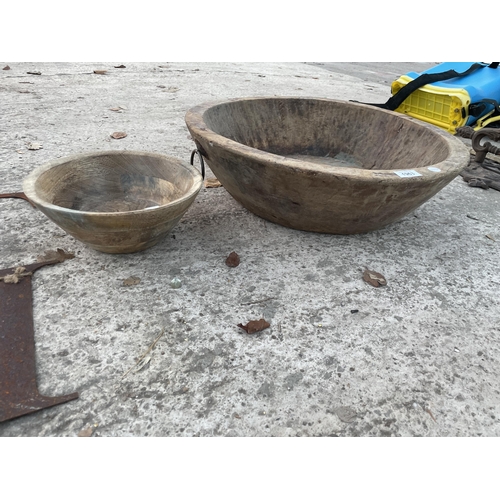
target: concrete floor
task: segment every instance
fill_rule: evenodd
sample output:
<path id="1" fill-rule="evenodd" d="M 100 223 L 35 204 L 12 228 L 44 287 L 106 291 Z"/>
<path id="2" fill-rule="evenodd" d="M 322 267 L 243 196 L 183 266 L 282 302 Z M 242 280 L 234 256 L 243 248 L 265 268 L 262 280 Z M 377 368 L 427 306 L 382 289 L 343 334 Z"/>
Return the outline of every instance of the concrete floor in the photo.
<path id="1" fill-rule="evenodd" d="M 500 192 L 471 188 L 459 177 L 403 221 L 365 235 L 339 236 L 294 231 L 268 222 L 243 209 L 223 188 L 202 189 L 193 206 L 165 240 L 143 253 L 110 256 L 92 250 L 72 238 L 23 200 L 0 199 L 0 269 L 33 262 L 48 250 L 63 249 L 76 254 L 75 259 L 37 271 L 33 279 L 37 374 L 40 393 L 49 396 L 80 392 L 77 400 L 0 424 L 0 436 L 268 436 L 500 436 L 499 347 L 500 276 L 496 267 L 498 261 Z M 297 63 L 124 63 L 68 64 L 6 62 L 12 69 L 0 72 L 0 152 L 1 192 L 21 191 L 24 177 L 37 166 L 58 157 L 95 150 L 126 149 L 162 152 L 188 161 L 193 145 L 184 122 L 185 112 L 195 104 L 225 98 L 258 95 L 299 95 L 383 103 L 390 97 L 389 82 L 407 70 L 411 63 L 380 65 L 380 71 L 363 65 L 327 66 Z M 247 336 L 237 325 L 262 317 L 271 323 L 270 329 Z M 375 289 L 361 279 L 365 266 L 385 275 L 388 286 Z M 163 331 L 145 366 L 136 372 L 136 363 Z M 242 260 L 237 268 L 226 267 L 225 258 L 235 250 Z M 141 279 L 135 286 L 123 286 L 123 280 L 133 276 Z M 109 138 L 115 131 L 126 131 L 127 137 L 118 141 Z M 176 276 L 183 284 L 178 290 L 169 286 Z M 28 143 L 41 143 L 42 149 L 28 150 Z M 96 69 L 108 70 L 104 76 L 92 73 Z"/>

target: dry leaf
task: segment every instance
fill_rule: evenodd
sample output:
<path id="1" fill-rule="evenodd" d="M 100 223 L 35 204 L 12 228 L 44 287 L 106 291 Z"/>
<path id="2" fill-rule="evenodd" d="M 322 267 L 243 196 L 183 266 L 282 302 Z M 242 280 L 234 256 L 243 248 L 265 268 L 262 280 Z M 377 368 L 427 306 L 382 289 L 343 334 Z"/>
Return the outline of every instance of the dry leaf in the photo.
<path id="1" fill-rule="evenodd" d="M 126 68 L 126 66 L 122 64 L 123 65 L 115 66 L 114 67 L 114 68 L 121 69 Z"/>
<path id="2" fill-rule="evenodd" d="M 116 107 L 114 108 L 109 108 L 109 110 L 116 112 L 121 112 L 121 108 L 120 107 Z"/>
<path id="3" fill-rule="evenodd" d="M 66 252 L 62 249 L 58 248 L 57 251 L 57 257 L 60 262 L 64 262 L 63 261 L 75 258 L 75 254 L 74 253 Z"/>
<path id="4" fill-rule="evenodd" d="M 75 258 L 75 254 L 66 252 L 62 249 L 58 248 L 56 251 L 52 250 L 47 251 L 45 254 L 37 257 L 37 262 L 47 262 L 55 260 L 59 262 L 63 262 L 63 261 Z"/>
<path id="5" fill-rule="evenodd" d="M 487 234 L 485 236 L 492 241 L 496 241 L 493 237 Z"/>
<path id="6" fill-rule="evenodd" d="M 34 75 L 41 75 L 41 72 L 35 72 L 37 71 L 31 72 L 28 71 L 27 74 Z"/>
<path id="7" fill-rule="evenodd" d="M 228 267 L 236 267 L 240 264 L 240 260 L 239 255 L 235 252 L 234 251 L 230 253 L 225 262 Z"/>
<path id="8" fill-rule="evenodd" d="M 8 65 L 4 67 L 3 70 L 10 70 L 11 69 L 10 66 L 8 66 Z"/>
<path id="9" fill-rule="evenodd" d="M 385 278 L 382 274 L 366 269 L 365 270 L 363 276 L 364 281 L 375 287 L 383 286 L 387 285 L 387 282 Z"/>
<path id="10" fill-rule="evenodd" d="M 96 74 L 103 75 L 107 73 L 107 70 L 94 70 L 93 73 Z"/>
<path id="11" fill-rule="evenodd" d="M 133 276 L 123 280 L 123 286 L 130 286 L 137 285 L 141 280 L 139 277 Z"/>
<path id="12" fill-rule="evenodd" d="M 30 143 L 27 145 L 27 149 L 30 150 L 36 150 L 43 149 L 43 145 L 35 142 L 36 143 Z"/>
<path id="13" fill-rule="evenodd" d="M 218 179 L 214 177 L 215 178 L 210 178 L 205 180 L 205 187 L 210 188 L 217 188 L 222 186 L 222 185 Z"/>
<path id="14" fill-rule="evenodd" d="M 246 325 L 240 324 L 236 325 L 246 331 L 249 334 L 251 334 L 259 332 L 269 327 L 270 325 L 266 320 L 262 319 L 258 320 L 255 320 L 251 321 Z"/>
<path id="15" fill-rule="evenodd" d="M 115 132 L 111 134 L 111 137 L 115 139 L 121 139 L 126 137 L 128 135 L 124 132 Z"/>
<path id="16" fill-rule="evenodd" d="M 89 426 L 78 433 L 78 437 L 91 437 L 94 431 L 95 427 L 93 426 Z"/>

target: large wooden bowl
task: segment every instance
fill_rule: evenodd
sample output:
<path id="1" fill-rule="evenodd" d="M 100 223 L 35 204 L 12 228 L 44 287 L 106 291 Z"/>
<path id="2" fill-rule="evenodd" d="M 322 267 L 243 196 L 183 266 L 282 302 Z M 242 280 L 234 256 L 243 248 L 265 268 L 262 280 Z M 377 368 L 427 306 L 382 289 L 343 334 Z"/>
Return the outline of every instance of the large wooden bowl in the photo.
<path id="1" fill-rule="evenodd" d="M 72 156 L 53 161 L 34 170 L 24 181 L 23 188 L 28 198 L 49 218 L 72 236 L 99 251 L 109 253 L 128 253 L 140 251 L 155 245 L 174 227 L 195 199 L 202 185 L 202 176 L 194 167 L 181 160 L 161 154 L 132 151 L 105 151 Z"/>
<path id="2" fill-rule="evenodd" d="M 469 163 L 469 152 L 459 139 L 435 127 L 397 113 L 366 105 L 330 99 L 266 97 L 236 99 L 199 105 L 187 111 L 185 120 L 196 145 L 211 169 L 230 194 L 251 212 L 266 219 L 294 229 L 339 234 L 363 233 L 383 227 L 407 215 L 434 195 L 459 174 Z"/>

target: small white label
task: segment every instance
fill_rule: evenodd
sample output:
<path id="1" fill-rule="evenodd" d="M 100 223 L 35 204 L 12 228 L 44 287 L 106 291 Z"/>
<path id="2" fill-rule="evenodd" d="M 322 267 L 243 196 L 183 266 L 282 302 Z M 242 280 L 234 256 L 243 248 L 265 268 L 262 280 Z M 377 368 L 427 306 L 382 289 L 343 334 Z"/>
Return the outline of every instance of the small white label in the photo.
<path id="1" fill-rule="evenodd" d="M 405 178 L 412 177 L 416 177 L 421 176 L 423 175 L 414 170 L 399 170 L 393 172 L 400 177 Z"/>
<path id="2" fill-rule="evenodd" d="M 428 170 L 432 172 L 439 172 L 442 170 L 437 167 L 430 166 L 432 167 L 428 167 Z"/>

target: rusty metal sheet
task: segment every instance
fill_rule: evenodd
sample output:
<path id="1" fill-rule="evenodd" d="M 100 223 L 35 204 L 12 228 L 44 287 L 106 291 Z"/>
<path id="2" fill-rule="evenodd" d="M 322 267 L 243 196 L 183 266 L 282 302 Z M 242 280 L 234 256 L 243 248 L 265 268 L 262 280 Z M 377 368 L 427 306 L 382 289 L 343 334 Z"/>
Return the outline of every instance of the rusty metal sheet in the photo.
<path id="1" fill-rule="evenodd" d="M 36 381 L 35 346 L 32 301 L 32 273 L 41 267 L 58 263 L 62 259 L 56 259 L 45 262 L 35 263 L 24 267 L 22 271 L 18 267 L 0 270 L 0 327 L 0 422 L 8 420 L 25 415 L 78 398 L 78 393 L 54 397 L 44 396 L 39 393 Z M 3 278 L 17 274 L 18 283 L 6 283 Z"/>

